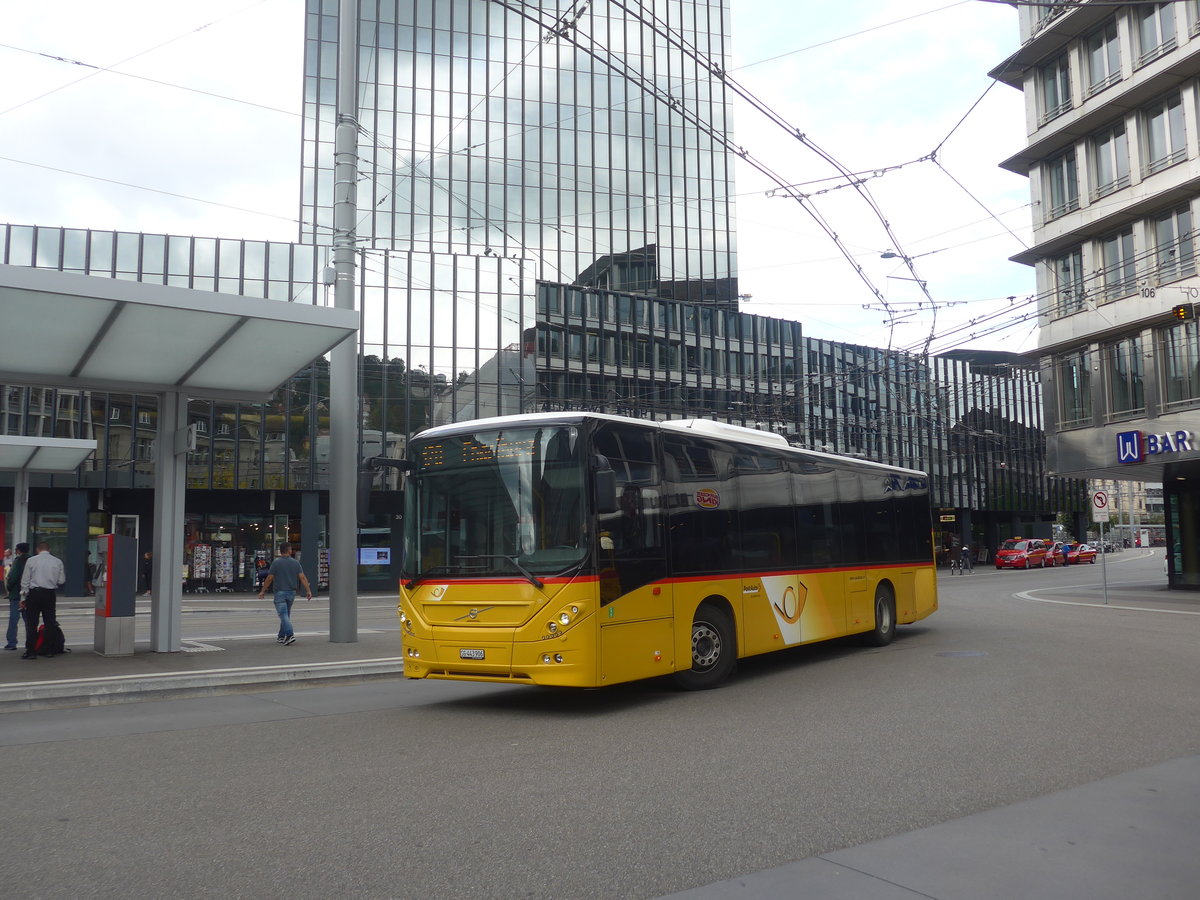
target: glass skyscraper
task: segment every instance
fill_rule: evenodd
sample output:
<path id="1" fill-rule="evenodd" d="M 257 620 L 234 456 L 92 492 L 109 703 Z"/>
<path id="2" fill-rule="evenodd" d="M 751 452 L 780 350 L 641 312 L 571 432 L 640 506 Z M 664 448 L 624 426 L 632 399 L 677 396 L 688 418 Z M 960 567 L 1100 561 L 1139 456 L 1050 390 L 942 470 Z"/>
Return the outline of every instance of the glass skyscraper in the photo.
<path id="1" fill-rule="evenodd" d="M 729 18 L 725 0 L 656 0 L 630 9 L 607 0 L 552 0 L 534 5 L 473 0 L 363 0 L 359 33 L 359 237 L 363 246 L 394 251 L 518 260 L 533 278 L 731 305 L 736 304 L 736 272 L 731 203 L 732 161 L 723 141 L 730 125 L 724 86 L 711 70 L 726 66 Z M 302 202 L 303 239 L 327 244 L 331 236 L 337 0 L 308 0 Z"/>

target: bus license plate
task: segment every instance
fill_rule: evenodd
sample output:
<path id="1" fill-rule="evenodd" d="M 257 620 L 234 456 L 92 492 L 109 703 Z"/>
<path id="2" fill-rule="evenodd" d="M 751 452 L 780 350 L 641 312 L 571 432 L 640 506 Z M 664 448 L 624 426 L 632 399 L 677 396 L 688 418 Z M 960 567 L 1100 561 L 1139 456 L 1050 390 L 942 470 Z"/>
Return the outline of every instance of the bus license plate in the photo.
<path id="1" fill-rule="evenodd" d="M 479 660 L 483 660 L 485 657 L 485 651 L 482 649 L 460 649 L 460 659 Z"/>

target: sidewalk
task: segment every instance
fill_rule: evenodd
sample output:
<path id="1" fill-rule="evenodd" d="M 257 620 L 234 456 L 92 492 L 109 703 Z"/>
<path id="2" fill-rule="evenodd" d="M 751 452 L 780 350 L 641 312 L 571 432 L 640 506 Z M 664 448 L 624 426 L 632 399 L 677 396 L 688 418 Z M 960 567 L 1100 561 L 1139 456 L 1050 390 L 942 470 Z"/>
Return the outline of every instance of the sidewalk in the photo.
<path id="1" fill-rule="evenodd" d="M 247 617 L 244 632 L 232 637 L 182 641 L 182 653 L 151 653 L 148 640 L 137 641 L 133 656 L 103 657 L 94 652 L 94 601 L 90 598 L 59 598 L 58 609 L 70 654 L 22 661 L 23 646 L 15 651 L 0 651 L 0 713 L 49 708 L 83 706 L 288 687 L 293 684 L 352 682 L 385 677 L 399 678 L 402 671 L 398 626 L 359 623 L 357 643 L 332 643 L 328 635 L 328 614 L 308 615 L 299 623 L 295 643 L 286 647 L 275 642 L 272 604 L 247 594 L 184 595 L 185 614 L 194 624 L 198 606 L 206 610 L 261 612 Z M 137 635 L 148 632 L 148 601 L 138 598 Z M 25 629 L 21 626 L 18 639 L 23 645 Z"/>

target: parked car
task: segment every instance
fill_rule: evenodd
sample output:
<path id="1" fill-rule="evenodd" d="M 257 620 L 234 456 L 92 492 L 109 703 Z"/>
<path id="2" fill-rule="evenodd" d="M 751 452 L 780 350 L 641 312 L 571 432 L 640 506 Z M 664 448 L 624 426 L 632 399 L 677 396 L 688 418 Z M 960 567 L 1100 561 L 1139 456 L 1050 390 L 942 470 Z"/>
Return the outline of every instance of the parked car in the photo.
<path id="1" fill-rule="evenodd" d="M 1097 551 L 1093 546 L 1086 544 L 1077 544 L 1072 546 L 1068 553 L 1069 563 L 1074 564 L 1088 563 L 1095 564 L 1096 560 Z"/>
<path id="2" fill-rule="evenodd" d="M 1048 548 L 1048 566 L 1063 566 L 1068 564 L 1068 558 L 1064 551 L 1064 547 L 1069 548 L 1072 544 L 1069 542 L 1055 542 Z"/>
<path id="3" fill-rule="evenodd" d="M 1003 542 L 996 554 L 995 565 L 997 569 L 1008 568 L 1020 568 L 1027 569 L 1035 567 L 1045 567 L 1053 564 L 1048 561 L 1049 546 L 1045 541 L 1038 539 L 1013 538 Z"/>

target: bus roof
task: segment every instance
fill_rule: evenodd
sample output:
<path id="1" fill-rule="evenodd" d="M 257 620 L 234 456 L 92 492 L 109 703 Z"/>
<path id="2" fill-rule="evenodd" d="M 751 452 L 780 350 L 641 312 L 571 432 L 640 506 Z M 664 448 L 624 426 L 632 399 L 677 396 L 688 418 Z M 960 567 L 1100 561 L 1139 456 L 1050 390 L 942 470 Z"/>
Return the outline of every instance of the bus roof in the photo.
<path id="1" fill-rule="evenodd" d="M 821 452 L 791 445 L 782 435 L 708 419 L 695 419 L 649 420 L 588 411 L 558 411 L 493 417 L 470 420 L 432 427 L 414 435 L 414 439 L 435 438 L 483 429 L 544 424 L 581 424 L 587 420 L 601 420 L 641 426 L 666 431 L 695 434 L 739 444 L 767 447 L 810 460 L 824 460 L 844 466 L 850 465 L 927 477 L 923 471 L 878 462 L 859 457 Z"/>

